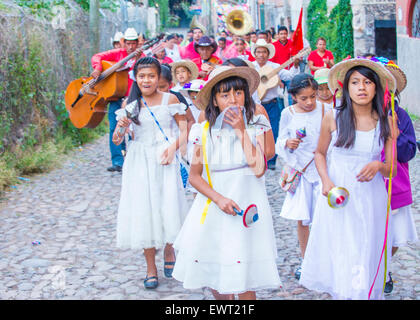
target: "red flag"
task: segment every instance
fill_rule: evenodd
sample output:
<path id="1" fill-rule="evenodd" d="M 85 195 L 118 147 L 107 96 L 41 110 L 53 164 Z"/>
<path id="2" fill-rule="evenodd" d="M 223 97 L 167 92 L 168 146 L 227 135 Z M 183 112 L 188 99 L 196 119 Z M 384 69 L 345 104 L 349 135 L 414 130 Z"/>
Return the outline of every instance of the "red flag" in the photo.
<path id="1" fill-rule="evenodd" d="M 296 55 L 298 52 L 304 48 L 303 39 L 302 20 L 303 6 L 301 9 L 299 18 L 298 23 L 294 32 L 292 36 L 292 48 L 291 53 L 292 55 Z"/>

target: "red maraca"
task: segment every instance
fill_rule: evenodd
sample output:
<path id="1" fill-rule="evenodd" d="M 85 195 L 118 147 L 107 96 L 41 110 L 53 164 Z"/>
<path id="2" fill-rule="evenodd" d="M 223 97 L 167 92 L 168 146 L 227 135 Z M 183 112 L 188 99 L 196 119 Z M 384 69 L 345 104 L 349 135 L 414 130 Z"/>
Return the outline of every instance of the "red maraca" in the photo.
<path id="1" fill-rule="evenodd" d="M 297 129 L 296 132 L 296 138 L 300 139 L 304 139 L 302 138 L 306 137 L 306 129 L 304 126 L 303 128 Z M 290 152 L 293 153 L 294 151 L 294 149 L 290 149 Z"/>

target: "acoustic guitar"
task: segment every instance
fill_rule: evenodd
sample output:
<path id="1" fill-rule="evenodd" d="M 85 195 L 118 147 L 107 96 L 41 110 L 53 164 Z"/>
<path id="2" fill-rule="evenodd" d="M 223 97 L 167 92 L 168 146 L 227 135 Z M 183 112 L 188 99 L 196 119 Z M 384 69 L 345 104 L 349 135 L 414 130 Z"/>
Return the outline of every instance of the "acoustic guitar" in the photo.
<path id="1" fill-rule="evenodd" d="M 68 86 L 65 93 L 65 105 L 72 123 L 77 128 L 94 128 L 99 125 L 107 112 L 107 106 L 110 101 L 115 101 L 123 97 L 127 91 L 128 87 L 128 76 L 129 68 L 124 66 L 125 63 L 141 52 L 146 50 L 163 40 L 164 34 L 162 34 L 157 37 L 148 41 L 141 47 L 120 61 L 115 63 L 107 61 L 102 61 L 102 69 L 103 71 L 97 79 L 90 77 L 82 77 L 71 82 Z"/>
<path id="2" fill-rule="evenodd" d="M 257 89 L 258 96 L 261 102 L 269 90 L 279 85 L 280 80 L 278 76 L 278 72 L 283 69 L 290 65 L 296 58 L 300 58 L 310 53 L 312 48 L 308 47 L 303 49 L 297 54 L 275 69 L 270 66 L 266 65 L 259 70 L 260 78 L 260 84 Z"/>

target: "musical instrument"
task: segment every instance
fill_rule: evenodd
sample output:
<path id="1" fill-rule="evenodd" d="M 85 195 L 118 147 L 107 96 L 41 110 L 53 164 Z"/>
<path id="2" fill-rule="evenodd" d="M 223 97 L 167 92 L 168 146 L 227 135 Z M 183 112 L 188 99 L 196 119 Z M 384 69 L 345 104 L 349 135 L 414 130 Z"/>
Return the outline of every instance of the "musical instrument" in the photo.
<path id="1" fill-rule="evenodd" d="M 237 215 L 242 216 L 243 223 L 246 228 L 248 228 L 253 224 L 258 221 L 259 217 L 258 214 L 258 210 L 255 204 L 251 204 L 245 211 L 243 210 L 239 211 L 235 208 L 233 208 L 233 209 Z"/>
<path id="2" fill-rule="evenodd" d="M 265 96 L 267 91 L 279 85 L 280 80 L 278 76 L 278 72 L 286 67 L 292 63 L 294 59 L 303 57 L 311 52 L 311 48 L 308 47 L 303 49 L 297 54 L 278 67 L 273 69 L 271 66 L 266 65 L 259 70 L 260 77 L 261 79 L 259 87 L 257 88 L 258 98 L 262 101 Z"/>
<path id="3" fill-rule="evenodd" d="M 346 188 L 340 187 L 334 187 L 329 191 L 328 196 L 328 203 L 331 208 L 336 209 L 344 207 L 347 203 L 349 198 L 349 192 Z"/>
<path id="4" fill-rule="evenodd" d="M 97 79 L 90 77 L 82 77 L 71 82 L 68 86 L 65 93 L 65 105 L 71 121 L 76 128 L 95 128 L 103 119 L 107 111 L 107 105 L 110 101 L 114 101 L 123 97 L 127 91 L 128 83 L 128 76 L 129 68 L 124 66 L 125 63 L 143 51 L 148 49 L 162 40 L 165 34 L 162 34 L 157 37 L 148 41 L 141 47 L 117 63 L 106 61 L 102 61 L 102 67 L 103 71 Z"/>
<path id="5" fill-rule="evenodd" d="M 242 36 L 252 31 L 253 29 L 253 24 L 251 14 L 250 16 L 247 12 L 237 9 L 239 10 L 233 10 L 227 15 L 226 20 L 227 29 L 232 33 L 239 36 Z"/>
<path id="6" fill-rule="evenodd" d="M 191 21 L 190 26 L 190 30 L 195 29 L 193 28 L 198 28 L 202 30 L 203 34 L 207 34 L 207 29 L 199 22 L 198 21 L 197 15 L 194 15 Z"/>

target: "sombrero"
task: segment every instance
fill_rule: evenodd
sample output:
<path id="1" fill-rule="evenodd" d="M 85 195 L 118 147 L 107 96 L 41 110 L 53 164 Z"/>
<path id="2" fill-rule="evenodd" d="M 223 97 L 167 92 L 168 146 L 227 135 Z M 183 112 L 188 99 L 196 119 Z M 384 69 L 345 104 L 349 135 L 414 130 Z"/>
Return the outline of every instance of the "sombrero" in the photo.
<path id="1" fill-rule="evenodd" d="M 262 47 L 266 48 L 269 52 L 269 56 L 268 59 L 270 59 L 274 57 L 275 53 L 275 48 L 273 44 L 272 43 L 268 43 L 263 39 L 258 39 L 256 43 L 252 46 L 251 51 L 252 56 L 255 57 L 255 52 L 257 48 Z"/>
<path id="2" fill-rule="evenodd" d="M 328 83 L 328 76 L 330 69 L 326 68 L 322 68 L 315 71 L 314 75 L 314 79 L 316 80 L 319 85 Z"/>
<path id="3" fill-rule="evenodd" d="M 179 60 L 181 61 L 174 62 L 170 64 L 173 78 L 174 80 L 175 83 L 176 81 L 175 72 L 177 68 L 182 66 L 183 67 L 187 68 L 191 73 L 191 80 L 197 79 L 199 71 L 197 65 L 193 62 L 190 60 Z"/>
<path id="4" fill-rule="evenodd" d="M 328 85 L 331 91 L 331 92 L 335 93 L 338 89 L 337 97 L 342 97 L 342 88 L 344 81 L 344 79 L 348 71 L 354 67 L 359 66 L 364 66 L 371 69 L 377 74 L 380 79 L 384 91 L 388 82 L 388 90 L 394 92 L 395 92 L 397 86 L 396 81 L 394 77 L 390 71 L 382 64 L 371 60 L 366 58 L 356 58 L 344 60 L 338 63 L 331 68 L 329 72 L 328 79 Z"/>
<path id="5" fill-rule="evenodd" d="M 204 110 L 207 106 L 209 102 L 211 94 L 212 88 L 220 81 L 227 78 L 236 76 L 244 79 L 247 81 L 251 96 L 256 90 L 260 82 L 260 77 L 258 72 L 254 69 L 247 67 L 237 67 L 221 66 L 214 69 L 210 74 L 208 80 L 204 86 L 200 91 L 197 96 L 195 104 L 199 109 Z"/>
<path id="6" fill-rule="evenodd" d="M 387 69 L 391 72 L 395 79 L 397 84 L 397 90 L 401 93 L 405 88 L 407 84 L 407 79 L 405 74 L 393 61 L 388 59 L 384 57 L 372 57 L 371 60 L 373 61 L 382 63 Z"/>
<path id="7" fill-rule="evenodd" d="M 198 79 L 196 79 L 184 84 L 183 88 L 179 90 L 180 93 L 188 97 L 188 92 L 191 91 L 199 92 L 204 86 L 206 82 L 204 80 Z"/>

